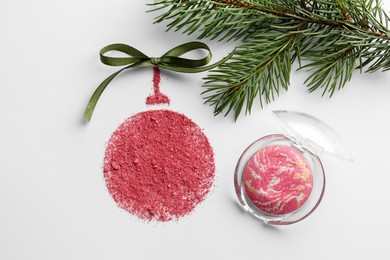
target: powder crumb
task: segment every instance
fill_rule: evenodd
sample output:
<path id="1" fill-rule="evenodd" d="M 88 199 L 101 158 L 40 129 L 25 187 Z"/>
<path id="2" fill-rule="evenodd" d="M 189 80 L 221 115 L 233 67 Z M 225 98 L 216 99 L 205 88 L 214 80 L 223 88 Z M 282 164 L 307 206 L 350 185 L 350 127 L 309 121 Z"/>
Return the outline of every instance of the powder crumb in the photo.
<path id="1" fill-rule="evenodd" d="M 152 110 L 139 113 L 129 118 L 117 128 L 108 142 L 104 162 L 104 175 L 107 187 L 113 198 L 120 207 L 144 220 L 151 221 L 168 221 L 177 219 L 192 212 L 197 205 L 204 200 L 212 186 L 215 174 L 214 154 L 207 138 L 199 127 L 192 121 L 180 113 L 167 110 Z"/>

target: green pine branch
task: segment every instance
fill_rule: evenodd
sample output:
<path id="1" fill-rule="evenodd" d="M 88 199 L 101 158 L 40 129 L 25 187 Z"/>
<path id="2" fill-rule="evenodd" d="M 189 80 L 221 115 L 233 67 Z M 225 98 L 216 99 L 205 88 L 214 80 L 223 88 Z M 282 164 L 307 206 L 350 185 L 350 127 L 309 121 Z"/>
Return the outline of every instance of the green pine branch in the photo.
<path id="1" fill-rule="evenodd" d="M 159 0 L 152 4 L 156 9 L 162 9 L 166 11 L 156 18 L 156 22 L 170 21 L 167 26 L 168 30 L 175 29 L 187 34 L 198 33 L 198 39 L 237 40 L 239 45 L 230 60 L 212 71 L 206 78 L 204 95 L 205 102 L 215 107 L 215 114 L 235 112 L 236 119 L 245 107 L 245 113 L 250 113 L 254 102 L 258 98 L 261 105 L 272 101 L 279 95 L 280 89 L 288 89 L 292 62 L 298 60 L 300 70 L 305 70 L 311 73 L 304 83 L 311 92 L 322 88 L 323 95 L 327 94 L 331 96 L 338 90 L 344 87 L 351 78 L 355 70 L 370 72 L 390 70 L 390 32 L 389 27 L 390 19 L 378 0 L 207 0 Z"/>

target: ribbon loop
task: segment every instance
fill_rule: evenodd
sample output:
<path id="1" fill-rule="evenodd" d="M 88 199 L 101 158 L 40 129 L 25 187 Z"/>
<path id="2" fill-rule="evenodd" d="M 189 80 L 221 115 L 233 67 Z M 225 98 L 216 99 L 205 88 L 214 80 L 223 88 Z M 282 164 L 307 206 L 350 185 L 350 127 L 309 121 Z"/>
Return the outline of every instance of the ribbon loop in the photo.
<path id="1" fill-rule="evenodd" d="M 123 44 L 113 44 L 103 47 L 100 51 L 100 59 L 103 64 L 111 66 L 123 66 L 128 65 L 146 60 L 150 59 L 149 58 L 148 56 L 136 49 L 130 46 Z M 110 57 L 105 54 L 109 52 L 117 52 L 128 55 L 130 57 Z"/>
<path id="2" fill-rule="evenodd" d="M 211 60 L 212 56 L 210 48 L 205 43 L 199 42 L 189 42 L 173 48 L 160 57 L 150 57 L 133 47 L 119 43 L 107 45 L 100 50 L 100 59 L 103 64 L 110 66 L 126 66 L 111 75 L 102 82 L 95 91 L 90 99 L 84 114 L 84 119 L 89 122 L 92 116 L 95 107 L 101 95 L 110 82 L 119 74 L 123 71 L 131 68 L 157 66 L 169 70 L 184 73 L 196 73 L 206 71 L 215 68 L 228 60 L 233 55 L 234 50 L 226 57 L 214 64 L 206 66 Z M 208 52 L 205 57 L 198 59 L 193 59 L 181 58 L 181 56 L 190 52 L 203 49 Z M 107 56 L 108 52 L 118 52 L 122 55 L 127 55 L 127 57 L 117 56 Z"/>

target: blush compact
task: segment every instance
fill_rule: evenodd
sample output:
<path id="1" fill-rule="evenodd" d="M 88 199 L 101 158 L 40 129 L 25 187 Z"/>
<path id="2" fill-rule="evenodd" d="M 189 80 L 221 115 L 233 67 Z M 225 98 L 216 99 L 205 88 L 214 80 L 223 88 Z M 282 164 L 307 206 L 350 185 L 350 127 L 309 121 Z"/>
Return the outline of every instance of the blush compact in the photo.
<path id="1" fill-rule="evenodd" d="M 280 126 L 285 130 L 286 134 L 274 134 L 263 137 L 254 142 L 243 152 L 236 166 L 234 179 L 235 189 L 241 206 L 252 215 L 268 224 L 275 225 L 286 225 L 295 223 L 302 220 L 311 214 L 319 206 L 325 190 L 325 172 L 319 156 L 324 153 L 351 162 L 352 158 L 338 133 L 326 123 L 308 114 L 292 111 L 272 111 Z"/>

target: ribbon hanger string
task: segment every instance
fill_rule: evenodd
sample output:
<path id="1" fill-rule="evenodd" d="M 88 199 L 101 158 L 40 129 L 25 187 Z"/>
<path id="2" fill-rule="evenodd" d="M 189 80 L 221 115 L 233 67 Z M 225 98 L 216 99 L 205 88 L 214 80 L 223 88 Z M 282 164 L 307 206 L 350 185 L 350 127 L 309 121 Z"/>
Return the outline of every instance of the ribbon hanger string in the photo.
<path id="1" fill-rule="evenodd" d="M 101 95 L 112 80 L 123 71 L 138 67 L 148 67 L 157 66 L 164 69 L 182 73 L 197 73 L 207 71 L 216 67 L 224 63 L 233 55 L 234 51 L 221 60 L 211 65 L 205 66 L 211 61 L 212 55 L 210 48 L 205 43 L 199 42 L 189 42 L 175 47 L 164 54 L 160 57 L 150 57 L 135 48 L 125 44 L 118 43 L 105 46 L 100 51 L 100 59 L 103 64 L 110 66 L 125 66 L 105 79 L 97 88 L 90 99 L 84 114 L 84 119 L 88 122 L 90 121 L 94 110 Z M 180 56 L 195 50 L 202 50 L 202 49 L 207 51 L 206 56 L 198 59 L 193 59 L 183 58 Z M 128 57 L 116 57 L 108 56 L 107 53 L 113 51 L 122 53 L 128 55 Z"/>

